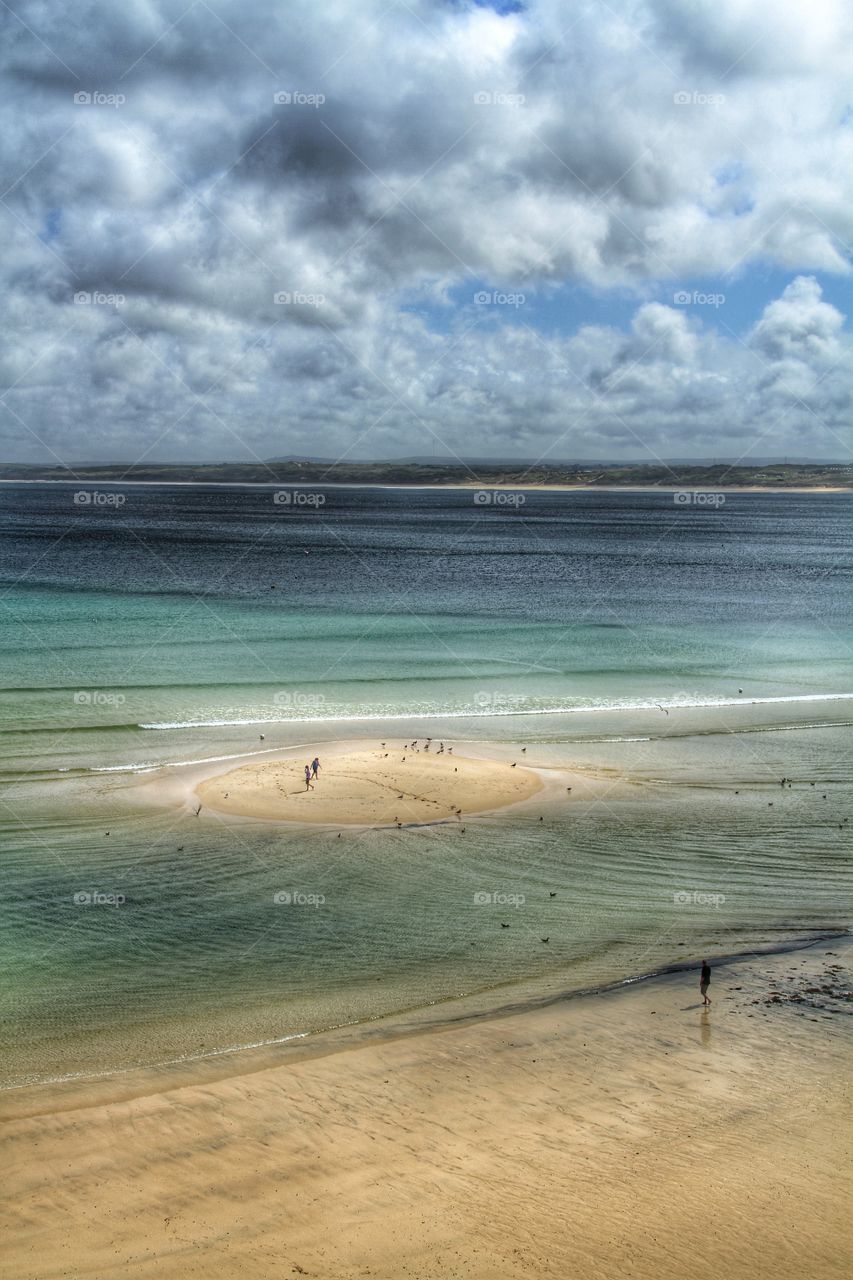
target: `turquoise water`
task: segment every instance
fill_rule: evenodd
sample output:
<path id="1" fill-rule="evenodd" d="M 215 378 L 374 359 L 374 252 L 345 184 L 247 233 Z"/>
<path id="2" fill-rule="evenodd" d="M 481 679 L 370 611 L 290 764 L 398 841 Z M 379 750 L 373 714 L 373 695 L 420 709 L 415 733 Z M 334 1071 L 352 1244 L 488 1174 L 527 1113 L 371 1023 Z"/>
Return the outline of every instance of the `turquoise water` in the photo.
<path id="1" fill-rule="evenodd" d="M 521 514 L 475 508 L 466 493 L 329 491 L 323 509 L 282 513 L 265 490 L 126 490 L 122 508 L 80 508 L 63 486 L 2 486 L 0 812 L 6 892 L 2 905 L 7 1083 L 80 1074 L 219 1051 L 469 995 L 488 1001 L 612 981 L 694 955 L 780 942 L 849 924 L 849 766 L 849 498 L 730 494 L 723 509 L 675 509 L 668 494 L 532 494 Z M 493 818 L 398 832 L 301 832 L 261 823 L 233 827 L 141 803 L 130 785 L 150 768 L 351 737 L 415 736 L 428 731 L 457 743 L 526 743 L 531 761 L 612 769 L 637 785 L 608 803 Z M 474 902 L 479 892 L 525 897 L 502 931 L 498 908 Z M 273 899 L 283 889 L 323 897 L 322 905 L 284 910 Z"/>

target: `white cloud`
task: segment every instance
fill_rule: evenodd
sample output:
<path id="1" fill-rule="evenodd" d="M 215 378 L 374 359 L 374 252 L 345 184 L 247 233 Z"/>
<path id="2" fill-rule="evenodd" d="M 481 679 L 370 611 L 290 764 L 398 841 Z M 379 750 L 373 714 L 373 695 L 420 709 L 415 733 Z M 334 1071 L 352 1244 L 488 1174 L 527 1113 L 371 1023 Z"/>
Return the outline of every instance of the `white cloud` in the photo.
<path id="1" fill-rule="evenodd" d="M 94 1 L 85 29 L 73 27 L 59 3 L 44 1 L 3 15 L 8 84 L 2 121 L 7 150 L 4 283 L 12 324 L 3 366 L 10 391 L 0 421 L 7 456 L 43 456 L 23 422 L 63 457 L 134 456 L 163 435 L 154 456 L 237 456 L 239 436 L 246 456 L 306 451 L 305 433 L 320 427 L 326 454 L 343 452 L 369 427 L 360 455 L 419 452 L 433 430 L 461 453 L 534 452 L 561 436 L 559 456 L 600 454 L 621 440 L 627 452 L 710 452 L 710 441 L 766 431 L 779 416 L 797 451 L 839 452 L 838 434 L 849 399 L 842 318 L 804 274 L 771 304 L 744 343 L 714 334 L 712 319 L 646 300 L 663 281 L 671 298 L 684 278 L 718 279 L 768 263 L 795 273 L 848 272 L 853 215 L 853 131 L 845 98 L 852 44 L 848 10 L 839 2 L 704 0 L 686 9 L 674 0 L 629 0 L 608 4 L 533 0 L 518 14 L 435 0 L 278 6 L 222 0 L 188 8 L 179 0 Z M 590 290 L 635 290 L 638 308 L 628 334 L 601 326 L 545 337 L 534 331 L 535 310 L 453 308 L 450 298 L 481 283 L 535 299 L 565 281 Z M 450 332 L 436 334 L 404 308 L 415 302 L 445 306 Z M 125 296 L 119 307 L 73 304 L 80 290 Z M 73 103 L 80 92 L 125 96 L 119 105 Z M 277 305 L 277 292 L 324 300 Z"/>

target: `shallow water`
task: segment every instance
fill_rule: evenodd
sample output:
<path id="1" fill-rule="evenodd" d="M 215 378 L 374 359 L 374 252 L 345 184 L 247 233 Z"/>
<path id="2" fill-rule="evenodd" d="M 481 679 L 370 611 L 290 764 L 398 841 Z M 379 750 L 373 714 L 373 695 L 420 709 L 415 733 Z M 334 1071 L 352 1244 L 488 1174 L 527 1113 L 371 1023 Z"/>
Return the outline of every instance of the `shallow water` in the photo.
<path id="1" fill-rule="evenodd" d="M 83 1073 L 255 1043 L 474 993 L 495 1004 L 515 992 L 597 985 L 694 955 L 789 939 L 849 924 L 850 724 L 853 710 L 844 627 L 851 620 L 845 548 L 851 502 L 843 496 L 728 495 L 724 508 L 677 509 L 668 494 L 535 494 L 515 513 L 474 506 L 470 493 L 329 491 L 322 509 L 281 511 L 265 490 L 127 490 L 123 508 L 80 508 L 63 486 L 3 486 L 0 803 L 6 895 L 2 904 L 7 1081 Z M 596 806 L 548 805 L 543 817 L 522 811 L 467 824 L 344 834 L 225 823 L 140 804 L 128 786 L 134 769 L 352 737 L 411 737 L 427 731 L 453 742 L 527 744 L 530 761 L 614 770 L 637 787 Z M 275 905 L 280 890 L 323 897 L 318 906 Z"/>

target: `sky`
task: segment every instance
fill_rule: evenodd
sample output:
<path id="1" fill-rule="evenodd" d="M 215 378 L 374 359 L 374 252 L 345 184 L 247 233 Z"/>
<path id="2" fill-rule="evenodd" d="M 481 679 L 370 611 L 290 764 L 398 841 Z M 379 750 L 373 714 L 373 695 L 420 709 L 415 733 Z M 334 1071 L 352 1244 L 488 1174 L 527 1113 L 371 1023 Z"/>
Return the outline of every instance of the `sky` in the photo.
<path id="1" fill-rule="evenodd" d="M 853 232 L 853 9 L 843 0 L 495 0 L 79 0 L 7 0 L 0 6 L 2 91 L 0 234 L 5 321 L 0 360 L 0 460 L 40 463 L 214 461 L 303 456 L 348 460 L 410 457 L 523 459 L 529 461 L 807 458 L 849 461 L 853 396 L 851 253 Z"/>

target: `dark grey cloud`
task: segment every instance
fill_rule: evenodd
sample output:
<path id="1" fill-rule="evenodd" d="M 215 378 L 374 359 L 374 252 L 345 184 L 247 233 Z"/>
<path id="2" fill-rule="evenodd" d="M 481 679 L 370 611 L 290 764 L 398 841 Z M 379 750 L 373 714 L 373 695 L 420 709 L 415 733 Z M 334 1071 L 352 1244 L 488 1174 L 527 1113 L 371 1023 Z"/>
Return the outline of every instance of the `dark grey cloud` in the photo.
<path id="1" fill-rule="evenodd" d="M 849 271 L 852 128 L 845 113 L 850 19 L 840 0 L 814 8 L 801 0 L 698 0 L 689 12 L 672 0 L 587 1 L 568 10 L 557 0 L 533 0 L 517 14 L 435 0 L 287 5 L 233 0 L 97 0 L 70 11 L 56 0 L 13 1 L 3 9 L 3 267 L 9 338 L 0 358 L 2 452 L 9 457 L 266 456 L 301 448 L 307 433 L 322 433 L 325 452 L 367 456 L 418 452 L 434 437 L 456 453 L 601 454 L 608 446 L 676 452 L 775 431 L 779 447 L 836 454 L 849 400 L 849 336 L 811 273 Z M 792 280 L 748 335 L 729 332 L 713 309 L 674 302 L 681 280 L 727 280 L 770 262 Z M 625 332 L 606 324 L 540 333 L 535 303 L 566 280 L 594 292 L 634 290 L 635 316 Z M 524 294 L 523 304 L 473 302 L 483 285 L 497 296 Z"/>

